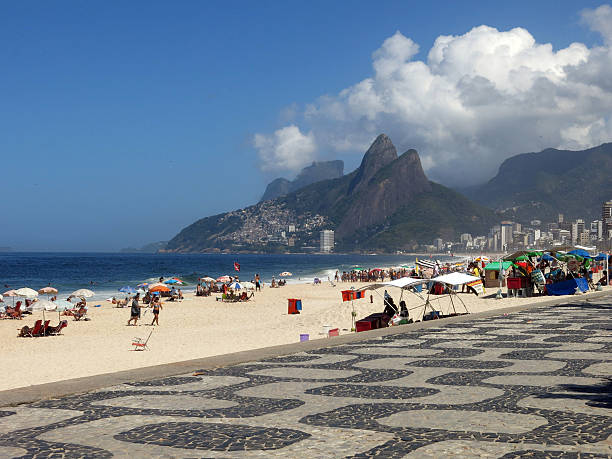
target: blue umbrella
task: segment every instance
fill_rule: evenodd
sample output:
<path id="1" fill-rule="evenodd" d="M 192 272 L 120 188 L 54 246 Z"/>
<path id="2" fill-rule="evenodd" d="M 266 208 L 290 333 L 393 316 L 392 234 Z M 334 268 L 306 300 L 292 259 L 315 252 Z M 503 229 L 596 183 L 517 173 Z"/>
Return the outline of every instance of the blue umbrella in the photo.
<path id="1" fill-rule="evenodd" d="M 136 293 L 136 289 L 130 286 L 126 286 L 119 288 L 118 291 L 123 293 L 132 294 Z"/>
<path id="2" fill-rule="evenodd" d="M 176 279 L 170 279 L 163 282 L 166 284 L 175 284 L 180 283 L 180 281 Z"/>
<path id="3" fill-rule="evenodd" d="M 554 259 L 550 254 L 546 253 L 542 255 L 542 260 L 549 261 L 553 261 Z"/>
<path id="4" fill-rule="evenodd" d="M 569 252 L 568 253 L 570 254 L 577 255 L 584 258 L 589 258 L 591 257 L 589 253 L 586 250 L 582 249 L 576 249 Z"/>
<path id="5" fill-rule="evenodd" d="M 594 260 L 599 261 L 605 261 L 607 256 L 606 255 L 605 253 L 599 253 L 598 255 L 594 257 Z"/>

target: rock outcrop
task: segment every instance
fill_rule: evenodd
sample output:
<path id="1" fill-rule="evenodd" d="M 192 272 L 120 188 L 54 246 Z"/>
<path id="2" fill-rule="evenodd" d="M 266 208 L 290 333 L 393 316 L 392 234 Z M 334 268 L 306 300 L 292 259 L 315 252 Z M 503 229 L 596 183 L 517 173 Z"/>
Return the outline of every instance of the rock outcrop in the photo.
<path id="1" fill-rule="evenodd" d="M 342 177 L 344 172 L 344 162 L 340 160 L 332 160 L 334 161 L 313 162 L 310 166 L 304 167 L 292 182 L 284 178 L 277 178 L 268 185 L 260 201 L 272 200 L 298 190 L 314 183 L 326 180 L 338 178 Z"/>

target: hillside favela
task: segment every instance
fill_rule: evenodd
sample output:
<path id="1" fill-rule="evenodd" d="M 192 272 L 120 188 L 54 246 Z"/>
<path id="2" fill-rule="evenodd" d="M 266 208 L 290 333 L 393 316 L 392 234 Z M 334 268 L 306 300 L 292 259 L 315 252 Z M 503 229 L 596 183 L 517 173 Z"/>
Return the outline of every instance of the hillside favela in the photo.
<path id="1" fill-rule="evenodd" d="M 596 1 L 482 2 L 245 1 L 59 2 L 4 3 L 0 20 L 3 53 L 1 135 L 3 215 L 0 254 L 0 458 L 302 458 L 612 458 L 612 89 L 612 4 Z"/>

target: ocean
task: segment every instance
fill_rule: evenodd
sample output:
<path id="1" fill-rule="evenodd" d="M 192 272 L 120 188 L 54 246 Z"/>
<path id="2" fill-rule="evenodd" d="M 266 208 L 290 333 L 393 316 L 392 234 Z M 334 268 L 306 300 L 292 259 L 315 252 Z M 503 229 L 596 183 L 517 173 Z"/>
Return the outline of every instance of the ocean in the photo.
<path id="1" fill-rule="evenodd" d="M 272 277 L 289 270 L 293 275 L 287 282 L 312 282 L 315 277 L 323 279 L 332 278 L 336 270 L 347 271 L 355 267 L 368 268 L 414 265 L 416 255 L 395 255 L 289 254 L 277 255 L 245 254 L 133 254 L 111 253 L 28 253 L 8 252 L 0 254 L 0 293 L 10 289 L 29 287 L 37 290 L 48 285 L 58 289 L 60 299 L 78 288 L 87 288 L 95 291 L 94 301 L 120 295 L 118 289 L 126 285 L 134 287 L 141 282 L 157 281 L 161 275 L 165 278 L 177 276 L 189 284 L 181 289 L 188 291 L 194 289 L 198 278 L 206 276 L 216 278 L 222 275 L 238 275 L 241 280 L 251 280 L 257 272 L 263 280 L 269 283 Z M 460 257 L 436 256 L 441 261 L 460 261 Z M 240 264 L 240 272 L 234 271 L 234 261 Z"/>

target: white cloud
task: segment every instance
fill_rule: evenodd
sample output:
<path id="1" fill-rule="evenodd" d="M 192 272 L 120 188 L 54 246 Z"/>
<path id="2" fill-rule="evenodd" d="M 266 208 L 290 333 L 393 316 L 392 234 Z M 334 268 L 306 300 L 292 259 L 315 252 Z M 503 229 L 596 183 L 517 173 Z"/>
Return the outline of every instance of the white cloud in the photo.
<path id="1" fill-rule="evenodd" d="M 316 149 L 316 144 L 313 136 L 311 132 L 305 135 L 300 130 L 295 124 L 276 130 L 273 135 L 268 135 L 256 134 L 254 138 L 254 145 L 258 149 L 261 161 L 261 166 L 263 170 L 297 170 L 309 163 L 313 160 Z"/>
<path id="2" fill-rule="evenodd" d="M 310 131 L 305 136 L 296 125 L 287 126 L 270 136 L 256 135 L 255 144 L 265 166 L 275 161 L 286 169 L 297 169 L 316 156 L 317 147 L 329 152 L 351 152 L 362 154 L 379 132 L 388 133 L 400 152 L 416 147 L 430 178 L 449 184 L 468 184 L 492 178 L 502 160 L 515 154 L 551 147 L 579 149 L 612 140 L 612 8 L 605 5 L 594 10 L 586 10 L 582 13 L 585 23 L 604 37 L 604 45 L 590 48 L 578 42 L 556 52 L 550 44 L 539 44 L 527 30 L 520 28 L 502 31 L 486 26 L 475 27 L 463 35 L 437 37 L 424 62 L 413 60 L 419 49 L 417 44 L 399 32 L 388 38 L 373 55 L 373 75 L 331 96 L 323 96 L 308 105 L 297 118 Z"/>

